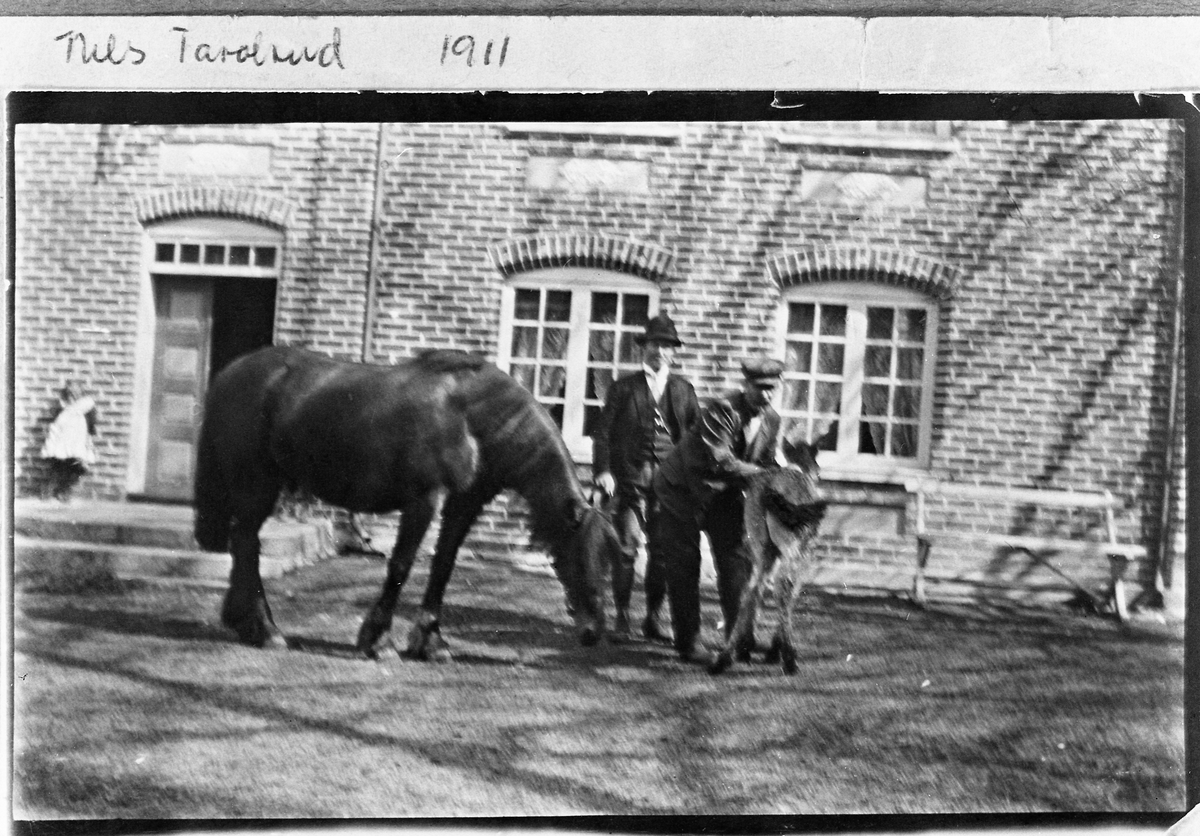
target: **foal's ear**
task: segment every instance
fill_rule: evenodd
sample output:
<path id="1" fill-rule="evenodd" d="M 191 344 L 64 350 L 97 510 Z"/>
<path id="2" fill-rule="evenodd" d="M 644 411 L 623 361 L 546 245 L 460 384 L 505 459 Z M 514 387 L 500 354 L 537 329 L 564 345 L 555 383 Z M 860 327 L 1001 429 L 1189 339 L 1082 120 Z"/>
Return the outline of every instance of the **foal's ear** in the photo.
<path id="1" fill-rule="evenodd" d="M 797 435 L 793 438 L 785 437 L 780 444 L 785 460 L 805 470 L 814 470 L 818 468 L 816 459 L 818 450 L 815 444 L 811 444 L 803 440 L 801 436 Z"/>

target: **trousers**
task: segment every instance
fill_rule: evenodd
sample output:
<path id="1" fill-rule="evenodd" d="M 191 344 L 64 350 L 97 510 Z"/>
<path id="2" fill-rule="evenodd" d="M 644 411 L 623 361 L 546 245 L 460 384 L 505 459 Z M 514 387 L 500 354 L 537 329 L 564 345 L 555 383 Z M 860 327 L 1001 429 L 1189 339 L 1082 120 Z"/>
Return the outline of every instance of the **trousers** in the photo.
<path id="1" fill-rule="evenodd" d="M 620 562 L 612 567 L 614 605 L 618 612 L 627 612 L 631 599 L 637 555 L 653 514 L 654 499 L 651 486 L 654 473 L 654 465 L 647 463 L 637 481 L 618 484 L 611 517 L 621 545 Z M 653 615 L 660 607 L 666 595 L 666 569 L 651 548 L 648 553 L 644 583 L 647 615 Z"/>
<path id="2" fill-rule="evenodd" d="M 726 638 L 735 624 L 741 597 L 751 575 L 753 563 L 743 543 L 743 504 L 741 491 L 733 489 L 714 497 L 707 507 L 699 507 L 690 492 L 656 477 L 654 487 L 656 502 L 650 525 L 650 552 L 664 564 L 676 652 L 684 656 L 690 655 L 700 634 L 701 612 L 699 587 L 701 563 L 700 537 L 702 533 L 708 535 L 717 576 L 717 585 Z M 752 629 L 738 650 L 754 648 L 754 640 Z"/>

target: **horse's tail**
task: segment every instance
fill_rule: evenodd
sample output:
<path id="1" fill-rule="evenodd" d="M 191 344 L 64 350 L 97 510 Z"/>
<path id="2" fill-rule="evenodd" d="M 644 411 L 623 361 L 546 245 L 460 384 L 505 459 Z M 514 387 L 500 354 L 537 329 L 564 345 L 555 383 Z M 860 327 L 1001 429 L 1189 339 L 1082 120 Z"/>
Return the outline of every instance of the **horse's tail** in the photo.
<path id="1" fill-rule="evenodd" d="M 223 552 L 228 550 L 232 514 L 228 485 L 221 472 L 215 443 L 212 437 L 215 423 L 207 417 L 202 423 L 199 440 L 194 488 L 195 517 L 194 524 L 194 536 L 201 548 L 208 551 Z"/>

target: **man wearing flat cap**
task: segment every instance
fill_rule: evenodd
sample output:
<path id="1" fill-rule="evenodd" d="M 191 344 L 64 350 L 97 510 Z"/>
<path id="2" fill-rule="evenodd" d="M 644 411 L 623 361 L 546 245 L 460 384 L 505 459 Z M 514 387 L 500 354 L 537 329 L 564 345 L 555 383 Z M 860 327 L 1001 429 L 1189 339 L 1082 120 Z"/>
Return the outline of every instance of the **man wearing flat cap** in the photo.
<path id="1" fill-rule="evenodd" d="M 751 574 L 751 559 L 743 545 L 743 489 L 752 476 L 777 463 L 777 440 L 781 419 L 769 402 L 782 377 L 783 363 L 770 357 L 756 357 L 743 362 L 741 389 L 711 402 L 658 470 L 653 485 L 657 508 L 650 527 L 650 553 L 665 563 L 676 652 L 685 660 L 707 665 L 711 655 L 698 644 L 701 624 L 699 586 L 701 561 L 700 536 L 703 530 L 709 536 L 726 634 L 736 621 L 740 598 Z M 737 654 L 744 660 L 755 646 L 752 632 Z"/>
<path id="2" fill-rule="evenodd" d="M 657 468 L 695 418 L 699 408 L 693 385 L 683 377 L 670 372 L 674 351 L 683 344 L 669 315 L 661 314 L 650 319 L 636 340 L 642 347 L 643 369 L 616 380 L 607 392 L 605 405 L 593 434 L 593 470 L 597 487 L 614 500 L 613 519 L 622 546 L 621 563 L 612 567 L 612 587 L 616 617 L 613 636 L 627 639 L 631 632 L 629 609 L 635 574 L 635 561 L 651 509 L 651 482 Z M 666 595 L 665 569 L 650 553 L 645 576 L 646 614 L 642 624 L 643 635 L 650 640 L 668 640 L 658 621 L 658 612 Z"/>

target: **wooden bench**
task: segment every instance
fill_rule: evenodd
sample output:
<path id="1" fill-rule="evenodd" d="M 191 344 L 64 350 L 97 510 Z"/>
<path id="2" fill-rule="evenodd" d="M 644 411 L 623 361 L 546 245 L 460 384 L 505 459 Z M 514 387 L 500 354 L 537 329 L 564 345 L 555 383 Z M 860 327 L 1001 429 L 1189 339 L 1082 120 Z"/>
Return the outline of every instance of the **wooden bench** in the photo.
<path id="1" fill-rule="evenodd" d="M 1124 577 L 1131 560 L 1146 559 L 1147 551 L 1143 545 L 1118 542 L 1115 513 L 1122 505 L 1110 492 L 1088 492 L 976 486 L 934 481 L 908 483 L 908 490 L 916 497 L 917 562 L 912 596 L 921 607 L 926 604 L 925 575 L 935 541 L 948 538 L 984 543 L 1015 552 L 1022 552 L 1066 581 L 1102 612 L 1109 607 L 1122 622 L 1128 619 Z M 1091 527 L 1082 532 L 1040 534 L 982 532 L 955 530 L 929 531 L 929 509 L 934 499 L 960 506 L 967 505 L 1034 509 L 1061 509 L 1064 513 L 1090 515 Z M 1062 571 L 1051 559 L 1068 551 L 1098 560 L 1104 556 L 1109 562 L 1109 587 L 1100 594 Z"/>

